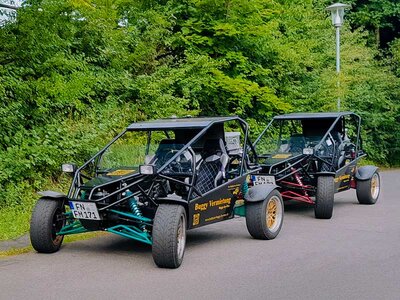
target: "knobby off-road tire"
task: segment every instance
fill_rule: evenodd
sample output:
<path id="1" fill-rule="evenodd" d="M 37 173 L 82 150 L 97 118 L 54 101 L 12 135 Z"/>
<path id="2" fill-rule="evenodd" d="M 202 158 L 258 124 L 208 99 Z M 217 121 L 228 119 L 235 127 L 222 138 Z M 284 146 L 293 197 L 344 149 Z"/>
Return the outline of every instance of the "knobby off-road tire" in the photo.
<path id="1" fill-rule="evenodd" d="M 318 219 L 330 219 L 333 213 L 334 197 L 334 176 L 319 176 L 317 180 L 317 190 L 314 208 L 315 217 Z"/>
<path id="2" fill-rule="evenodd" d="M 63 241 L 64 235 L 55 235 L 64 225 L 65 221 L 61 220 L 57 220 L 57 216 L 59 217 L 65 210 L 63 203 L 63 201 L 59 201 L 54 199 L 40 198 L 36 204 L 32 213 L 30 225 L 30 238 L 32 246 L 37 252 L 44 253 L 52 253 L 58 251 Z"/>
<path id="3" fill-rule="evenodd" d="M 284 207 L 282 198 L 280 194 L 277 190 L 272 190 L 268 195 L 263 201 L 255 202 L 246 202 L 246 224 L 248 231 L 253 238 L 258 239 L 267 240 L 274 239 L 279 233 L 281 229 L 283 222 L 284 211 Z"/>
<path id="4" fill-rule="evenodd" d="M 380 191 L 380 177 L 378 172 L 375 172 L 370 179 L 363 181 L 357 181 L 356 191 L 357 197 L 357 198 L 360 204 L 365 204 L 370 205 L 375 204 L 379 197 Z"/>
<path id="5" fill-rule="evenodd" d="M 165 268 L 178 268 L 181 264 L 183 260 L 185 250 L 186 238 L 186 224 L 187 224 L 185 208 L 183 206 L 174 204 L 160 204 L 157 210 L 154 218 L 152 238 L 153 238 L 152 250 L 152 254 L 154 261 L 158 267 Z"/>

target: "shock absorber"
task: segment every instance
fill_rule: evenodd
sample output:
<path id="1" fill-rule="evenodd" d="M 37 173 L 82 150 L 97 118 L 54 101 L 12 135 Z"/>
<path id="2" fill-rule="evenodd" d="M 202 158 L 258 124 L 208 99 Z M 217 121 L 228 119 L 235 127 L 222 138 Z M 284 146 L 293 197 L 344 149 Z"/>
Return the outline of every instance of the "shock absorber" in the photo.
<path id="1" fill-rule="evenodd" d="M 298 185 L 301 185 L 299 186 L 304 187 L 303 183 L 300 176 L 297 171 L 294 167 L 291 167 L 291 171 L 295 173 L 293 175 Z M 305 196 L 309 197 L 308 196 L 308 195 L 307 191 L 303 189 Z"/>
<path id="2" fill-rule="evenodd" d="M 131 196 L 129 199 L 128 202 L 129 207 L 131 211 L 134 215 L 138 217 L 142 217 L 143 216 L 141 211 L 139 207 L 138 206 L 137 201 L 134 196 L 132 196 L 130 195 L 134 194 L 129 190 L 128 189 L 125 193 L 126 197 L 127 196 Z M 140 227 L 143 231 L 145 229 L 145 225 L 143 224 L 141 224 Z"/>
<path id="3" fill-rule="evenodd" d="M 241 192 L 243 196 L 248 192 L 249 188 L 247 181 L 244 181 L 241 187 Z"/>

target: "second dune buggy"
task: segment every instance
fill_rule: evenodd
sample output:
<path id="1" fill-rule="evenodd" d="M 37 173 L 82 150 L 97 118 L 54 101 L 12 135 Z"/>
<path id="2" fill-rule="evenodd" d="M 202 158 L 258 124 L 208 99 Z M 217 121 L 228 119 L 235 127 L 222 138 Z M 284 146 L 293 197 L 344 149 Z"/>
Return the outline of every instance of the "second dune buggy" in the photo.
<path id="1" fill-rule="evenodd" d="M 278 185 L 283 199 L 291 199 L 313 204 L 316 218 L 327 219 L 332 218 L 334 199 L 334 194 L 351 188 L 356 189 L 357 198 L 360 204 L 373 204 L 377 201 L 380 191 L 380 177 L 376 166 L 358 166 L 360 159 L 367 155 L 361 150 L 361 141 L 360 134 L 361 118 L 356 114 L 349 112 L 335 112 L 333 113 L 296 113 L 277 116 L 273 119 L 254 143 L 258 157 L 258 161 L 262 168 L 261 174 L 268 175 L 269 180 Z"/>

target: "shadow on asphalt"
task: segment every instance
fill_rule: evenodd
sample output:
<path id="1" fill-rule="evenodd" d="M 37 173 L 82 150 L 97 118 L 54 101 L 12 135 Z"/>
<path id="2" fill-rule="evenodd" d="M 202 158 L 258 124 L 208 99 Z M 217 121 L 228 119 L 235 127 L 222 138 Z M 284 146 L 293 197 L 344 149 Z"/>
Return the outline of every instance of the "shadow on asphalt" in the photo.
<path id="1" fill-rule="evenodd" d="M 311 212 L 314 210 L 314 205 L 303 202 L 297 201 L 291 200 L 293 201 L 285 201 L 284 206 L 285 210 L 285 214 L 300 214 L 304 213 Z M 339 198 L 335 198 L 334 207 L 334 209 L 349 206 L 359 205 L 355 197 L 354 200 Z"/>
<path id="2" fill-rule="evenodd" d="M 106 251 L 119 252 L 127 252 L 132 253 L 134 250 L 135 254 L 146 253 L 151 252 L 151 246 L 143 243 L 128 239 L 121 237 L 120 238 L 122 239 L 115 240 L 111 243 L 101 248 Z"/>
<path id="3" fill-rule="evenodd" d="M 94 243 L 77 242 L 68 245 L 68 250 L 73 252 L 92 251 L 99 253 L 116 253 L 142 256 L 147 256 L 151 251 L 151 246 L 143 243 L 117 236 L 114 236 L 110 234 L 106 240 L 102 239 Z M 229 224 L 233 220 L 225 222 L 227 228 L 212 228 L 218 224 L 213 224 L 201 228 L 188 231 L 187 238 L 187 249 L 193 248 L 217 242 L 226 242 L 245 238 L 252 239 L 245 228 L 243 232 L 230 231 Z M 306 218 L 314 218 L 313 205 L 296 201 L 285 201 L 285 214 L 289 215 L 295 215 Z M 335 200 L 335 208 L 358 205 L 357 200 L 343 199 L 340 198 Z"/>
<path id="4" fill-rule="evenodd" d="M 287 213 L 294 214 L 304 212 L 312 211 L 313 209 L 313 205 L 306 203 L 295 201 L 285 201 L 284 204 L 285 214 Z"/>
<path id="5" fill-rule="evenodd" d="M 208 232 L 194 231 L 189 231 L 187 237 L 187 248 L 196 247 L 205 244 L 207 244 L 218 241 L 219 242 L 224 242 L 230 240 L 244 239 L 243 238 L 243 236 L 238 234 L 232 230 L 232 232 L 229 232 L 225 230 L 222 232 L 216 232 L 218 231 L 213 232 L 207 231 Z M 229 224 L 227 221 L 226 225 L 228 225 L 227 229 L 229 230 Z"/>
<path id="6" fill-rule="evenodd" d="M 62 247 L 68 247 L 68 251 L 73 252 L 91 252 L 102 253 L 133 254 L 138 256 L 145 255 L 147 256 L 151 251 L 151 246 L 143 243 L 117 236 L 107 236 L 107 240 L 101 237 L 97 241 L 92 239 L 90 243 L 84 242 L 75 242 Z M 238 235 L 234 232 L 230 233 L 225 231 L 223 232 L 217 232 L 194 230 L 189 230 L 187 236 L 187 243 L 186 247 L 187 249 L 211 243 L 216 241 L 221 242 L 229 240 L 233 240 L 244 237 Z"/>
<path id="7" fill-rule="evenodd" d="M 146 244 L 129 239 L 117 236 L 110 233 L 111 234 L 106 234 L 99 237 L 81 241 L 76 241 L 72 243 L 64 244 L 61 248 L 68 248 L 68 252 L 94 252 L 98 254 L 103 253 L 107 254 L 108 253 L 131 253 L 133 252 L 138 255 L 145 253 L 151 252 L 151 246 Z"/>

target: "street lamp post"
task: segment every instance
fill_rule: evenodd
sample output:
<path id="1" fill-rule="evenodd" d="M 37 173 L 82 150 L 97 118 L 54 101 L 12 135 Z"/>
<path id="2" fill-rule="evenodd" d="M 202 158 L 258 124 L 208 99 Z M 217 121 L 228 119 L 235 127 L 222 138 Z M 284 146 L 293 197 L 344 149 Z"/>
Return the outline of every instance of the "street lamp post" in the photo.
<path id="1" fill-rule="evenodd" d="M 332 18 L 332 24 L 335 26 L 336 30 L 336 71 L 338 76 L 336 77 L 338 78 L 337 85 L 339 89 L 340 82 L 339 84 L 340 64 L 340 28 L 343 24 L 344 18 L 344 12 L 346 8 L 350 7 L 349 5 L 340 3 L 336 3 L 332 5 L 327 7 L 326 9 L 331 12 Z M 340 97 L 338 94 L 337 107 L 338 111 L 340 111 Z"/>
<path id="2" fill-rule="evenodd" d="M 12 10 L 16 10 L 19 8 L 17 7 L 12 5 L 0 3 L 0 8 L 4 8 Z"/>

